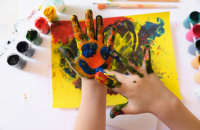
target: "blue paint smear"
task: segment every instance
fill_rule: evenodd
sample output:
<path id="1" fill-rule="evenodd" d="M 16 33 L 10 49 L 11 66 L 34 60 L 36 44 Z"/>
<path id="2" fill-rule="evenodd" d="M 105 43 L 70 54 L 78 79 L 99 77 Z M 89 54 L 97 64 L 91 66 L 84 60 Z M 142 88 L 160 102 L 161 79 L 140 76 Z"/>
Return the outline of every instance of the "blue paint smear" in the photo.
<path id="1" fill-rule="evenodd" d="M 101 48 L 100 53 L 103 59 L 106 60 L 107 60 L 110 54 L 111 48 L 105 47 L 105 46 Z"/>
<path id="2" fill-rule="evenodd" d="M 96 73 L 99 72 L 100 72 L 104 73 L 103 69 L 105 68 L 99 67 L 96 69 Z"/>
<path id="3" fill-rule="evenodd" d="M 157 24 L 149 22 L 146 22 L 145 25 L 145 33 L 141 35 L 143 35 L 147 34 L 148 36 L 147 40 L 149 44 L 150 43 L 151 43 L 156 39 L 154 38 L 162 36 L 165 32 L 164 25 L 164 20 L 158 17 L 157 20 Z"/>
<path id="4" fill-rule="evenodd" d="M 82 55 L 87 58 L 92 57 L 93 57 L 94 54 L 96 54 L 97 46 L 97 44 L 92 42 L 88 43 L 87 43 L 83 45 L 81 49 L 82 51 Z"/>

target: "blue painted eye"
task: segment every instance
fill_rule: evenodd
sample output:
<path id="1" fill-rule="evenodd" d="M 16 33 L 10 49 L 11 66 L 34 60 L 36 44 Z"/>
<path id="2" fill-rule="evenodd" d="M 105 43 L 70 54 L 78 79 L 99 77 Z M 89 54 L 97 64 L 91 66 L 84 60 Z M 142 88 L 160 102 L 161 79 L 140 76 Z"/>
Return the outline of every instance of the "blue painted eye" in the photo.
<path id="1" fill-rule="evenodd" d="M 101 48 L 100 52 L 103 59 L 106 60 L 108 59 L 108 57 L 110 54 L 111 49 L 107 47 L 105 47 L 105 46 Z"/>
<path id="2" fill-rule="evenodd" d="M 82 55 L 87 58 L 92 57 L 93 57 L 94 54 L 96 54 L 97 46 L 97 44 L 92 42 L 88 43 L 87 43 L 83 45 L 81 49 L 82 51 Z"/>

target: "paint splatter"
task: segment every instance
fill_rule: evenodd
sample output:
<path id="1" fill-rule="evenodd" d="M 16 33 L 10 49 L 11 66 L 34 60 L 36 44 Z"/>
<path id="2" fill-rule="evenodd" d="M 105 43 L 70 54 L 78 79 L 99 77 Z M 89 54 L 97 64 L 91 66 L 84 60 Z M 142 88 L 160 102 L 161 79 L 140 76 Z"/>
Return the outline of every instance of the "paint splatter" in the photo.
<path id="1" fill-rule="evenodd" d="M 136 83 L 135 79 L 133 82 L 134 83 Z"/>

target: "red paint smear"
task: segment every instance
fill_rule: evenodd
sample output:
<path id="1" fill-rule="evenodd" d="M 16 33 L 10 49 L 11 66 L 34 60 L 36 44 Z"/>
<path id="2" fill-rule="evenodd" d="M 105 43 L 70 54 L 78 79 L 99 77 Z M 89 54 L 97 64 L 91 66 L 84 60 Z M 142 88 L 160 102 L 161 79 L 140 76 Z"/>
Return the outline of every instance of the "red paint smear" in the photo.
<path id="1" fill-rule="evenodd" d="M 51 27 L 51 32 L 54 39 L 54 43 L 57 44 L 59 42 L 59 38 L 64 45 L 70 40 L 68 39 L 73 39 L 74 37 L 73 30 L 72 26 L 71 21 L 59 21 L 57 22 L 52 24 Z M 121 17 L 114 17 L 112 18 L 104 18 L 103 20 L 104 28 L 110 25 L 114 25 L 112 24 L 118 25 L 123 21 L 131 18 Z M 85 25 L 85 21 L 81 21 L 83 22 L 79 22 L 80 25 L 84 34 L 86 33 Z M 96 29 L 96 20 L 93 20 L 95 29 Z"/>

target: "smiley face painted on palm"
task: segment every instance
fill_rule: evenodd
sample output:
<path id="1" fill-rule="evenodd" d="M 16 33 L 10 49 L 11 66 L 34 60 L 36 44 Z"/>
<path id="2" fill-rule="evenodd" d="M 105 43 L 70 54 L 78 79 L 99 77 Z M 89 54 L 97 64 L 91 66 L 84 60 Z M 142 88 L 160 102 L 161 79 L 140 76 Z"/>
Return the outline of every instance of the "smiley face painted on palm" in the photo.
<path id="1" fill-rule="evenodd" d="M 86 10 L 85 15 L 85 23 L 86 29 L 87 35 L 86 33 L 87 38 L 85 39 L 81 28 L 79 24 L 78 19 L 75 15 L 71 16 L 71 21 L 74 33 L 75 38 L 77 43 L 78 52 L 77 53 L 77 57 L 74 57 L 74 55 L 72 51 L 69 47 L 65 46 L 61 46 L 59 49 L 61 53 L 65 56 L 68 61 L 73 69 L 80 75 L 78 76 L 89 78 L 94 78 L 96 73 L 103 70 L 104 69 L 109 69 L 112 59 L 110 55 L 110 52 L 113 48 L 115 36 L 115 31 L 117 30 L 113 27 L 111 27 L 110 32 L 107 43 L 107 45 L 104 45 L 104 33 L 102 17 L 97 15 L 96 20 L 96 34 L 95 32 L 93 20 L 93 14 L 91 10 Z"/>

